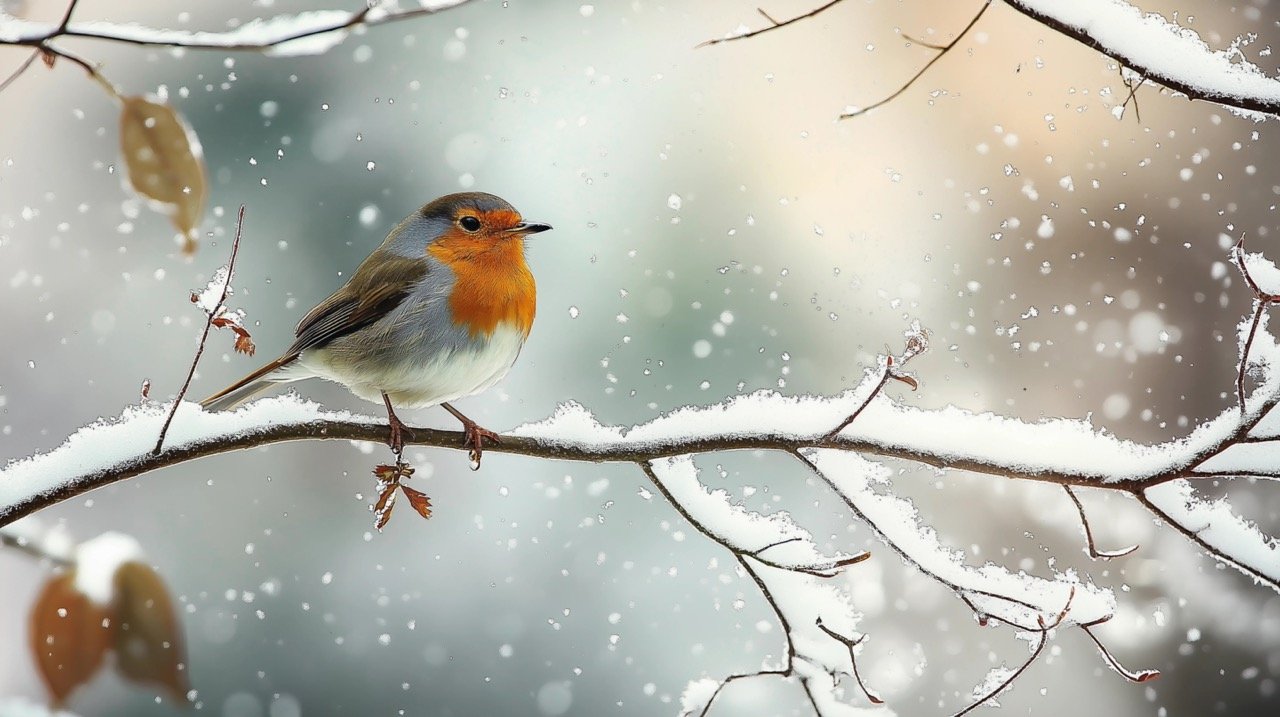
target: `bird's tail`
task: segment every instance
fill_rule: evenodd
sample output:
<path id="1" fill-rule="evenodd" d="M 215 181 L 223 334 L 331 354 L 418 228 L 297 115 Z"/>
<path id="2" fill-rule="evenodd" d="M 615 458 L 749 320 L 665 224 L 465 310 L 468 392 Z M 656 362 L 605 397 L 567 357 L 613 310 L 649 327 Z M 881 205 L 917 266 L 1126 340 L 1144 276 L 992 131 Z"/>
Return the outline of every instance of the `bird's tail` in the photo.
<path id="1" fill-rule="evenodd" d="M 229 410 L 246 401 L 276 384 L 298 380 L 307 376 L 289 370 L 297 357 L 297 353 L 280 357 L 257 370 L 223 390 L 216 393 L 201 401 L 201 406 L 208 411 L 218 411 Z"/>

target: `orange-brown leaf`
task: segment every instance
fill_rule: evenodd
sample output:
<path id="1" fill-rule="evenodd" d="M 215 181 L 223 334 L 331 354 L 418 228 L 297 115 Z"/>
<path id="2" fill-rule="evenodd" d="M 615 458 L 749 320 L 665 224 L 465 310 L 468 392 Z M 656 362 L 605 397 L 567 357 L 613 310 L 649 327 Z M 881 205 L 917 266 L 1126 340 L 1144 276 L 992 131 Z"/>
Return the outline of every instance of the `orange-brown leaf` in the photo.
<path id="1" fill-rule="evenodd" d="M 114 577 L 115 588 L 113 645 L 117 652 L 117 664 L 121 673 L 132 681 L 157 685 L 167 690 L 176 702 L 185 703 L 189 689 L 184 641 L 172 600 L 161 578 L 147 565 L 137 562 L 126 562 L 118 568 Z"/>
<path id="2" fill-rule="evenodd" d="M 188 253 L 195 251 L 195 240 L 207 197 L 207 185 L 199 141 L 184 120 L 168 105 L 139 96 L 122 98 L 120 141 L 129 180 L 134 190 L 161 207 L 170 214 L 175 225 L 185 236 L 184 250 Z"/>
<path id="3" fill-rule="evenodd" d="M 426 494 L 411 488 L 402 485 L 401 488 L 413 509 L 417 512 L 424 518 L 430 518 L 432 513 L 430 499 Z"/>
<path id="4" fill-rule="evenodd" d="M 236 331 L 237 335 L 234 345 L 234 349 L 238 352 L 251 357 L 256 353 L 256 347 L 247 331 L 241 330 Z"/>
<path id="5" fill-rule="evenodd" d="M 30 643 L 38 670 L 52 696 L 54 705 L 62 705 L 75 688 L 91 680 L 101 666 L 110 642 L 110 631 L 103 623 L 108 617 L 105 609 L 96 605 L 74 588 L 74 573 L 69 571 L 50 580 L 39 595 L 30 617 Z"/>
<path id="6" fill-rule="evenodd" d="M 395 503 L 395 494 L 394 485 L 382 494 L 375 509 L 375 529 L 381 531 L 390 520 Z"/>
<path id="7" fill-rule="evenodd" d="M 42 47 L 39 51 L 43 63 L 46 67 L 52 69 L 56 65 L 57 55 Z"/>

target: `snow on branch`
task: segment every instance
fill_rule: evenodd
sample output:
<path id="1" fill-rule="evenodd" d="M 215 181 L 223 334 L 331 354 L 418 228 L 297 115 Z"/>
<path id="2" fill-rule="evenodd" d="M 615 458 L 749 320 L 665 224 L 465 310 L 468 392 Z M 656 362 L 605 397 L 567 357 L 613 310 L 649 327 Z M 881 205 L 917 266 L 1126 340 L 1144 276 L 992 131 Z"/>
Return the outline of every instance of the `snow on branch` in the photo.
<path id="1" fill-rule="evenodd" d="M 358 26 L 376 26 L 437 13 L 466 3 L 471 0 L 419 0 L 416 7 L 401 10 L 393 3 L 372 3 L 357 11 L 337 10 L 316 10 L 249 21 L 232 29 L 220 32 L 152 28 L 133 23 L 121 23 L 104 21 L 45 23 L 24 20 L 0 13 L 0 44 L 38 47 L 59 37 L 85 38 L 137 45 L 196 49 L 259 50 L 275 56 L 292 56 L 322 54 L 343 41 L 351 30 Z"/>
<path id="2" fill-rule="evenodd" d="M 834 397 L 788 396 L 766 390 L 705 406 L 687 406 L 637 426 L 606 426 L 582 405 L 566 401 L 548 419 L 516 428 L 489 450 L 536 458 L 636 464 L 693 530 L 727 550 L 773 611 L 786 641 L 781 655 L 756 670 L 692 682 L 681 699 L 687 715 L 707 716 L 724 690 L 739 680 L 773 676 L 798 681 L 819 716 L 852 710 L 849 699 L 881 702 L 860 678 L 856 661 L 864 636 L 856 633 L 860 617 L 843 593 L 825 580 L 856 568 L 869 554 L 825 551 L 787 513 L 759 514 L 734 503 L 724 490 L 708 490 L 700 480 L 694 455 L 731 450 L 776 450 L 797 458 L 901 560 L 951 591 L 973 611 L 980 625 L 1005 625 L 1034 644 L 1029 658 L 1018 667 L 993 670 L 974 691 L 976 700 L 960 713 L 991 702 L 1034 662 L 1057 628 L 1079 627 L 1097 645 L 1106 664 L 1131 681 L 1149 680 L 1156 672 L 1126 670 L 1091 630 L 1115 612 L 1115 594 L 1070 571 L 1037 577 L 993 564 L 972 567 L 961 552 L 944 545 L 910 502 L 891 493 L 887 468 L 873 461 L 892 458 L 927 466 L 1124 493 L 1213 558 L 1280 592 L 1280 544 L 1237 514 L 1225 500 L 1210 502 L 1196 495 L 1196 481 L 1280 476 L 1280 456 L 1269 445 L 1280 437 L 1280 347 L 1267 328 L 1270 283 L 1260 259 L 1242 259 L 1239 266 L 1255 296 L 1253 315 L 1239 322 L 1237 386 L 1254 377 L 1252 392 L 1184 437 L 1152 446 L 1121 440 L 1080 420 L 1054 419 L 1033 423 L 956 408 L 923 409 L 905 405 L 883 393 L 890 378 L 916 385 L 899 367 L 927 347 L 927 334 L 913 326 L 901 357 L 886 356 L 856 387 Z M 285 441 L 313 439 L 384 442 L 389 428 L 380 419 L 330 411 L 290 394 L 253 402 L 234 412 L 206 413 L 199 405 L 178 400 L 166 405 L 147 401 L 79 430 L 50 452 L 12 461 L 0 471 L 0 526 L 59 501 L 109 483 L 204 456 Z M 406 444 L 466 449 L 462 432 L 406 428 Z M 154 437 L 172 417 L 163 449 L 154 451 Z"/>
<path id="3" fill-rule="evenodd" d="M 1244 57 L 1237 41 L 1227 50 L 1212 50 L 1196 31 L 1170 21 L 1155 12 L 1146 14 L 1125 0 L 1004 0 L 1012 8 L 1051 29 L 1084 44 L 1121 63 L 1140 78 L 1130 93 L 1149 80 L 1189 98 L 1219 103 L 1235 113 L 1258 120 L 1280 114 L 1280 78 L 1272 76 Z M 904 39 L 937 53 L 891 95 L 865 106 L 851 106 L 840 115 L 840 120 L 858 116 L 894 100 L 917 82 L 933 65 L 955 48 L 958 42 L 974 27 L 995 0 L 981 0 L 981 5 L 965 27 L 944 45 L 928 43 L 903 34 Z M 778 21 L 763 10 L 758 11 L 770 24 L 754 31 L 742 25 L 731 34 L 703 42 L 699 47 L 750 38 L 781 29 L 829 10 L 843 0 L 834 0 L 788 20 Z"/>
<path id="4" fill-rule="evenodd" d="M 1269 75 L 1243 57 L 1236 46 L 1226 51 L 1213 51 L 1194 30 L 1173 23 L 1156 13 L 1146 14 L 1124 0 L 1005 0 L 1010 6 L 1050 28 L 1093 48 L 1125 65 L 1137 74 L 1193 99 L 1215 102 L 1240 113 L 1280 114 L 1280 79 Z"/>

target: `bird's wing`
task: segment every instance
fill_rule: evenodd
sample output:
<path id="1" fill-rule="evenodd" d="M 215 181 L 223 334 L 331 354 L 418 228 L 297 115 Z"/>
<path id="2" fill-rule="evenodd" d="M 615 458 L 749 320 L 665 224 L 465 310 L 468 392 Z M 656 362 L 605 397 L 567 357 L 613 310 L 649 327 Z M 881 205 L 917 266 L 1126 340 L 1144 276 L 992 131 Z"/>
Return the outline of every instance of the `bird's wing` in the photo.
<path id="1" fill-rule="evenodd" d="M 348 283 L 336 291 L 313 309 L 300 321 L 296 329 L 296 340 L 286 354 L 295 356 L 307 349 L 322 346 L 337 338 L 369 325 L 391 312 L 428 273 L 428 264 L 422 259 L 375 252 L 357 270 Z"/>

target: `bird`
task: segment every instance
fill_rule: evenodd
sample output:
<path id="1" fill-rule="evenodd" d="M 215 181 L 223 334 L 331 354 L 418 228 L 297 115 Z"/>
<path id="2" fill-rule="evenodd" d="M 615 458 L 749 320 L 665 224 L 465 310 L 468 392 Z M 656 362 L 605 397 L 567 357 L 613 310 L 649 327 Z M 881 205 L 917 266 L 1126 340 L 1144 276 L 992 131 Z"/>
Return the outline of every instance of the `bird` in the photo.
<path id="1" fill-rule="evenodd" d="M 552 228 L 549 224 L 526 222 L 508 201 L 483 191 L 444 195 L 422 206 L 396 226 L 341 287 L 307 313 L 296 326 L 294 342 L 279 357 L 201 402 L 205 411 L 229 410 L 277 384 L 316 377 L 340 383 L 360 398 L 385 404 L 389 425 L 388 445 L 399 459 L 403 452 L 405 427 L 394 408 L 422 408 L 440 405 L 462 423 L 465 447 L 470 449 L 473 467 L 477 467 L 486 440 L 500 442 L 497 434 L 480 426 L 451 405 L 451 401 L 489 389 L 509 372 L 530 333 L 536 311 L 536 284 L 525 258 L 525 238 Z"/>

